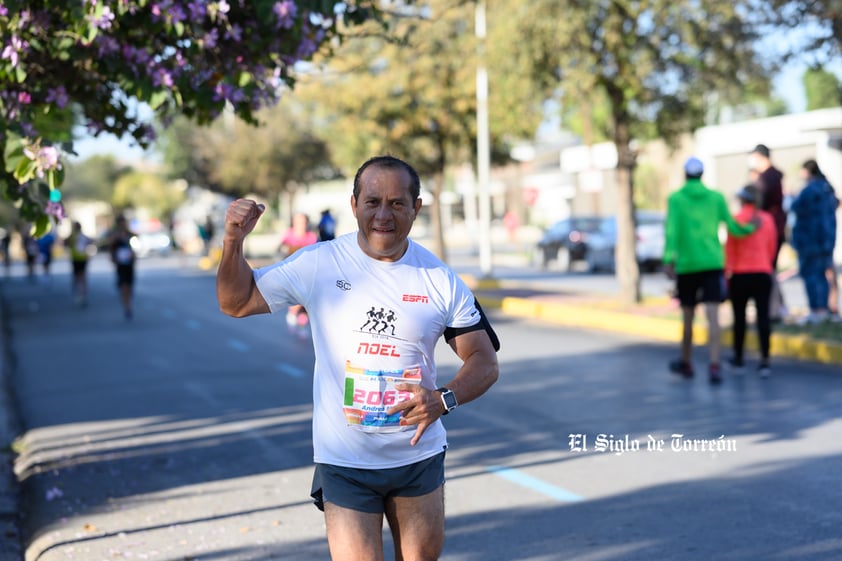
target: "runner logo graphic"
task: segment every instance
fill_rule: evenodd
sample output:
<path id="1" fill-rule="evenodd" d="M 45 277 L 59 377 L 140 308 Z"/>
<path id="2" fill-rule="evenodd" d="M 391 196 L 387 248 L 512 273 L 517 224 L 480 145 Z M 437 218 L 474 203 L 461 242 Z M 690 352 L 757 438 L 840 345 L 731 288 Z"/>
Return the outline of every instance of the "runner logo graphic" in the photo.
<path id="1" fill-rule="evenodd" d="M 360 331 L 366 330 L 370 333 L 374 333 L 395 336 L 395 323 L 397 320 L 397 314 L 392 310 L 387 311 L 382 307 L 378 310 L 373 305 L 366 315 L 367 321 L 360 327 Z M 389 334 L 386 330 L 390 330 Z"/>

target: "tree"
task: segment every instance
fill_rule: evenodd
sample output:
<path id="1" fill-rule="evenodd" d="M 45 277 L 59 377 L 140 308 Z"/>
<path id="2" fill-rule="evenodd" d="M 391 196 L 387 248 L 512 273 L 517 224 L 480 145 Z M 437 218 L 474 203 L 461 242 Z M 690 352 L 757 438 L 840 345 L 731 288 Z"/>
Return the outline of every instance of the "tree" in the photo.
<path id="1" fill-rule="evenodd" d="M 832 73 L 826 71 L 819 67 L 810 68 L 803 74 L 803 81 L 807 103 L 807 110 L 813 110 L 832 107 L 837 107 L 842 105 L 842 83 L 838 77 Z"/>
<path id="2" fill-rule="evenodd" d="M 116 184 L 121 175 L 127 173 L 129 169 L 118 164 L 115 158 L 109 155 L 96 155 L 81 161 L 66 164 L 65 180 L 62 186 L 62 190 L 65 199 L 110 201 Z"/>
<path id="3" fill-rule="evenodd" d="M 790 33 L 786 41 L 779 42 L 786 46 L 777 53 L 785 61 L 793 58 L 812 57 L 814 67 L 835 60 L 842 54 L 842 8 L 838 0 L 826 1 L 804 0 L 760 0 L 752 5 L 757 14 L 753 17 L 757 23 L 774 32 L 780 32 L 786 30 L 797 30 L 797 33 Z"/>
<path id="4" fill-rule="evenodd" d="M 219 120 L 209 127 L 200 127 L 183 123 L 173 128 L 172 134 L 167 134 L 163 149 L 165 161 L 171 165 L 167 175 L 173 178 L 182 178 L 215 191 L 239 197 L 248 194 L 256 194 L 274 201 L 286 196 L 290 207 L 297 189 L 318 180 L 337 177 L 337 170 L 333 167 L 326 142 L 314 134 L 307 110 L 293 96 L 288 96 L 273 107 L 264 109 L 255 115 L 258 124 L 253 126 L 229 116 Z"/>
<path id="5" fill-rule="evenodd" d="M 131 208 L 136 209 L 144 209 L 150 216 L 158 218 L 165 218 L 172 212 L 184 201 L 185 195 L 183 191 L 175 188 L 166 182 L 160 174 L 142 171 L 132 171 L 123 175 L 117 180 L 111 200 L 112 205 L 117 209 Z"/>
<path id="6" fill-rule="evenodd" d="M 720 0 L 689 5 L 661 0 L 639 2 L 535 0 L 523 6 L 518 15 L 522 40 L 512 45 L 512 49 L 525 51 L 536 81 L 552 88 L 562 87 L 566 98 L 596 99 L 602 94 L 608 99 L 610 108 L 610 136 L 617 148 L 618 160 L 616 179 L 618 215 L 617 272 L 623 300 L 631 302 L 640 300 L 640 278 L 635 256 L 634 233 L 634 171 L 636 166 L 635 139 L 658 135 L 670 141 L 702 124 L 710 96 L 715 92 L 724 100 L 739 99 L 746 91 L 762 93 L 768 92 L 767 69 L 762 66 L 753 50 L 757 32 L 745 15 L 751 11 L 739 2 Z"/>
<path id="7" fill-rule="evenodd" d="M 167 123 L 179 113 L 204 124 L 213 121 L 227 105 L 238 117 L 252 123 L 257 109 L 276 103 L 283 84 L 294 83 L 294 66 L 341 36 L 342 31 L 376 15 L 374 0 L 343 2 L 324 0 L 86 0 L 82 2 L 13 0 L 0 3 L 0 187 L 8 198 L 19 202 L 23 218 L 36 222 L 38 235 L 50 227 L 49 216 L 61 218 L 62 152 L 72 150 L 70 132 L 77 119 L 95 135 L 107 131 L 119 136 L 128 135 L 145 147 L 154 137 L 153 129 L 134 108 L 140 102 L 148 104 L 161 122 Z"/>
<path id="8" fill-rule="evenodd" d="M 319 101 L 336 163 L 350 176 L 362 162 L 374 155 L 389 153 L 410 161 L 422 177 L 429 178 L 434 199 L 430 207 L 435 254 L 446 260 L 440 203 L 446 170 L 450 165 L 475 160 L 476 134 L 476 43 L 473 35 L 473 4 L 456 0 L 437 0 L 418 4 L 414 14 L 388 19 L 389 38 L 366 35 L 347 42 L 342 53 L 301 81 L 297 90 L 301 97 Z M 493 144 L 501 148 L 506 138 L 533 133 L 541 116 L 534 104 L 527 103 L 522 92 L 529 92 L 529 83 L 522 89 L 518 85 L 519 74 L 511 63 L 511 72 L 497 75 L 510 87 L 497 89 L 490 95 L 506 92 L 493 100 L 491 113 Z M 488 55 L 504 59 L 501 48 Z M 499 21 L 505 21 L 504 14 L 497 14 Z M 510 44 L 510 35 L 500 44 Z M 498 44 L 490 37 L 489 46 Z M 509 152 L 498 148 L 497 154 Z"/>

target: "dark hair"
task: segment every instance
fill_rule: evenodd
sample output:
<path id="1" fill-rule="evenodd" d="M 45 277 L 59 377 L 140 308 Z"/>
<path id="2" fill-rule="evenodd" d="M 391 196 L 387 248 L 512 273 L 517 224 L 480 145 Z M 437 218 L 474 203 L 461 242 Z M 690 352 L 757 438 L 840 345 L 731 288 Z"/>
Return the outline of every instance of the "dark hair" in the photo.
<path id="1" fill-rule="evenodd" d="M 755 153 L 759 154 L 764 157 L 769 158 L 770 156 L 770 150 L 766 145 L 762 144 L 758 144 L 752 151 L 752 153 Z"/>
<path id="2" fill-rule="evenodd" d="M 820 178 L 824 176 L 815 160 L 812 159 L 805 161 L 801 168 L 805 169 L 811 177 L 816 177 Z"/>
<path id="3" fill-rule="evenodd" d="M 420 180 L 418 174 L 414 168 L 403 160 L 388 155 L 386 156 L 378 156 L 371 158 L 361 165 L 355 175 L 353 185 L 353 195 L 355 199 L 358 197 L 361 188 L 360 179 L 363 173 L 368 167 L 372 166 L 385 169 L 404 169 L 410 177 L 410 192 L 413 202 L 417 200 L 420 196 Z"/>

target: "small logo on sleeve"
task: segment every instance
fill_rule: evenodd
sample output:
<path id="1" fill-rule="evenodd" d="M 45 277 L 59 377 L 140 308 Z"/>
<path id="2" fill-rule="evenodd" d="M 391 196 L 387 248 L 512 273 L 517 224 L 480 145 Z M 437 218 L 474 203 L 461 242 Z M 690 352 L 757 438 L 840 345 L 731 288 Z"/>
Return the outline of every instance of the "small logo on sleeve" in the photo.
<path id="1" fill-rule="evenodd" d="M 427 295 L 422 295 L 404 294 L 402 297 L 402 301 L 406 302 L 410 302 L 429 303 L 429 299 Z"/>
<path id="2" fill-rule="evenodd" d="M 336 281 L 336 283 L 335 283 L 337 287 L 344 291 L 350 291 L 351 289 L 351 284 L 348 282 L 344 280 L 341 279 Z"/>

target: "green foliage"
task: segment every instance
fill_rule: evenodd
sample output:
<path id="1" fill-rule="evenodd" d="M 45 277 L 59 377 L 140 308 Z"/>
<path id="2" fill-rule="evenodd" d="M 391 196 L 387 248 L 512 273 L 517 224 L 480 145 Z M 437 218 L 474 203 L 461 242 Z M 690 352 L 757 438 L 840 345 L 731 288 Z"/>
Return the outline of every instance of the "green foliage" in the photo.
<path id="1" fill-rule="evenodd" d="M 177 123 L 166 136 L 163 151 L 169 177 L 181 177 L 192 183 L 235 196 L 241 196 L 252 193 L 274 200 L 281 192 L 293 192 L 299 187 L 320 179 L 332 178 L 336 175 L 326 143 L 312 132 L 305 108 L 291 95 L 274 107 L 266 109 L 255 115 L 259 125 L 253 126 L 229 116 L 222 118 L 209 127 L 197 127 L 185 122 Z"/>
<path id="2" fill-rule="evenodd" d="M 160 174 L 140 171 L 131 171 L 120 176 L 115 185 L 111 204 L 118 209 L 132 208 L 137 209 L 146 209 L 150 215 L 159 218 L 164 218 L 177 208 L 184 200 L 184 192 L 174 188 Z"/>
<path id="3" fill-rule="evenodd" d="M 818 67 L 809 69 L 804 73 L 803 80 L 807 103 L 807 111 L 812 110 L 842 106 L 842 84 L 837 76 Z"/>
<path id="4" fill-rule="evenodd" d="M 66 164 L 66 174 L 62 189 L 66 200 L 82 200 L 111 201 L 116 183 L 121 176 L 131 170 L 119 164 L 113 156 L 107 155 L 96 155 L 81 161 Z"/>
<path id="5" fill-rule="evenodd" d="M 360 163 L 373 155 L 387 153 L 406 158 L 424 175 L 443 173 L 445 165 L 474 161 L 476 141 L 476 75 L 478 47 L 474 33 L 474 4 L 454 0 L 436 0 L 425 3 L 427 18 L 403 17 L 389 21 L 390 40 L 371 32 L 347 42 L 341 54 L 333 57 L 321 70 L 299 80 L 297 91 L 305 99 L 319 101 L 321 120 L 331 142 L 331 151 L 345 173 L 351 175 Z M 489 93 L 490 127 L 495 154 L 507 154 L 507 141 L 532 136 L 540 120 L 541 99 L 521 66 L 507 56 L 516 29 L 510 26 L 510 12 L 516 3 L 503 3 L 490 11 L 486 58 L 491 86 Z"/>

